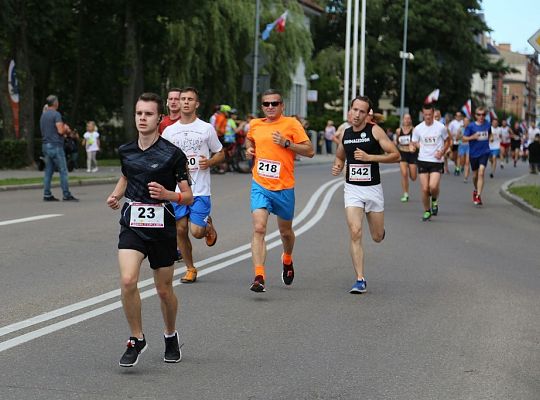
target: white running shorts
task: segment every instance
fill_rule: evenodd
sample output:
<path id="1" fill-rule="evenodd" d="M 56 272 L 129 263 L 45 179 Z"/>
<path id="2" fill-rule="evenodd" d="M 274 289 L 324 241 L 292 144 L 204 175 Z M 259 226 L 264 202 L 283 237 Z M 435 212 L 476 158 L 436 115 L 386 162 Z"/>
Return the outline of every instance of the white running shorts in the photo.
<path id="1" fill-rule="evenodd" d="M 384 212 L 384 198 L 382 186 L 381 184 L 370 186 L 361 186 L 344 183 L 344 198 L 345 208 L 350 207 L 356 207 L 363 208 L 365 213 L 374 212 Z"/>

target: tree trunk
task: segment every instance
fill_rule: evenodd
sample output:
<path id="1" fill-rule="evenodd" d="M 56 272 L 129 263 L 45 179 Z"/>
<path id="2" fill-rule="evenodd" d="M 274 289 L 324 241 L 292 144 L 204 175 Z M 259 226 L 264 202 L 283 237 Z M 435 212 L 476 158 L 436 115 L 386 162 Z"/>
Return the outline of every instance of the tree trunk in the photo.
<path id="1" fill-rule="evenodd" d="M 81 89 L 82 85 L 82 66 L 84 58 L 84 53 L 82 47 L 82 35 L 83 35 L 85 12 L 83 3 L 82 5 L 81 3 L 78 15 L 77 49 L 76 72 L 75 83 L 71 116 L 71 121 L 72 125 L 76 124 L 79 120 L 79 111 L 80 101 L 82 97 Z"/>
<path id="2" fill-rule="evenodd" d="M 20 94 L 20 109 L 19 113 L 20 117 L 20 138 L 27 140 L 27 153 L 28 163 L 32 163 L 34 159 L 34 130 L 35 126 L 34 121 L 34 78 L 30 68 L 28 43 L 26 7 L 25 2 L 17 2 L 18 6 L 18 12 L 20 19 L 19 33 L 16 40 L 16 54 L 15 58 L 17 69 L 17 76 L 19 84 Z"/>
<path id="3" fill-rule="evenodd" d="M 10 101 L 8 86 L 8 69 L 9 59 L 3 56 L 5 55 L 0 55 L 0 108 L 2 116 L 3 124 L 3 139 L 16 139 L 16 133 L 13 124 L 14 119 Z"/>
<path id="4" fill-rule="evenodd" d="M 127 0 L 126 5 L 125 30 L 125 54 L 124 58 L 125 68 L 125 84 L 123 88 L 123 112 L 124 134 L 125 140 L 129 140 L 133 138 L 135 129 L 134 114 L 134 105 L 137 97 L 142 90 L 143 84 L 141 51 L 138 45 L 137 34 L 137 24 L 135 19 L 133 18 L 132 3 Z"/>

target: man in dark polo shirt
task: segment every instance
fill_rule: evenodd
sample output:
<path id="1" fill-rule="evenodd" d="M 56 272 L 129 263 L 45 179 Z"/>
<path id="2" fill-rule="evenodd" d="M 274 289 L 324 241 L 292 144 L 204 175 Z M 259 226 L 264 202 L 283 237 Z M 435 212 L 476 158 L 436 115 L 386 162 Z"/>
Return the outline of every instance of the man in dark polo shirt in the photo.
<path id="1" fill-rule="evenodd" d="M 42 143 L 42 150 L 45 161 L 44 186 L 44 201 L 60 201 L 51 194 L 51 184 L 52 176 L 56 167 L 60 174 L 60 178 L 63 195 L 63 201 L 79 201 L 69 192 L 67 164 L 64 149 L 64 139 L 65 125 L 62 120 L 61 114 L 57 111 L 59 104 L 57 96 L 53 95 L 49 95 L 46 100 L 47 108 L 42 114 L 40 120 L 40 128 L 43 140 Z"/>

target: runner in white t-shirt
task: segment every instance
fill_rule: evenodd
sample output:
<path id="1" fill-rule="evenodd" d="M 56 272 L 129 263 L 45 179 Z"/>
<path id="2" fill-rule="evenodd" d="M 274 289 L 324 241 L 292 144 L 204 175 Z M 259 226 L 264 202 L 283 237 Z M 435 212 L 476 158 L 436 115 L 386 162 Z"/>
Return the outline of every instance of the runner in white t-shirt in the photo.
<path id="1" fill-rule="evenodd" d="M 210 168 L 220 164 L 224 159 L 224 151 L 213 126 L 197 118 L 196 111 L 199 106 L 198 93 L 195 88 L 190 87 L 180 90 L 181 116 L 180 120 L 164 130 L 162 137 L 166 139 L 181 149 L 187 157 L 189 171 L 192 182 L 192 189 L 194 200 L 190 206 L 180 205 L 174 203 L 177 233 L 177 242 L 187 268 L 186 274 L 180 279 L 182 283 L 192 283 L 196 281 L 197 271 L 193 263 L 192 246 L 188 234 L 190 229 L 194 238 L 200 239 L 204 237 L 208 246 L 213 246 L 217 239 L 217 233 L 212 223 L 211 213 L 211 185 Z"/>
<path id="2" fill-rule="evenodd" d="M 501 169 L 504 169 L 503 161 L 504 159 L 507 165 L 509 161 L 511 141 L 510 132 L 510 128 L 507 123 L 507 120 L 503 119 L 501 127 L 501 142 L 500 151 L 501 149 L 500 157 L 501 163 L 500 165 Z"/>
<path id="3" fill-rule="evenodd" d="M 444 166 L 444 155 L 451 144 L 451 140 L 445 125 L 435 120 L 434 119 L 434 110 L 432 105 L 427 104 L 423 106 L 422 112 L 425 120 L 414 128 L 412 137 L 411 150 L 419 149 L 418 160 L 418 173 L 420 177 L 422 200 L 424 211 L 422 218 L 423 221 L 430 220 L 432 215 L 438 215 L 438 198 L 440 190 L 440 181 Z"/>
<path id="4" fill-rule="evenodd" d="M 459 177 L 461 170 L 458 164 L 458 160 L 459 134 L 460 130 L 463 126 L 463 114 L 459 111 L 455 113 L 455 118 L 451 121 L 448 127 L 448 130 L 452 140 L 451 155 L 451 159 L 455 165 L 454 175 Z"/>
<path id="5" fill-rule="evenodd" d="M 500 156 L 500 151 L 502 136 L 502 131 L 503 133 L 502 127 L 499 127 L 497 119 L 493 119 L 491 123 L 492 127 L 491 128 L 492 134 L 489 142 L 490 154 L 490 159 L 491 169 L 490 178 L 493 178 L 496 168 L 497 164 L 497 160 Z"/>

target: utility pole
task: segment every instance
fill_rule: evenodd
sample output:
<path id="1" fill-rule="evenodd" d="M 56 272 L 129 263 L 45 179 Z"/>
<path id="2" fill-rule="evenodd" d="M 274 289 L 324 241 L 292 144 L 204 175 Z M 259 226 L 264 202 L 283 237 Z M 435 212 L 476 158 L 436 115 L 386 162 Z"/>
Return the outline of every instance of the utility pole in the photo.
<path id="1" fill-rule="evenodd" d="M 256 17 L 255 28 L 254 41 L 255 39 L 254 47 L 253 70 L 252 100 L 252 104 L 251 113 L 256 116 L 257 108 L 257 99 L 258 67 L 259 45 L 259 35 L 260 27 L 259 23 L 260 15 L 260 0 L 256 0 Z"/>
<path id="2" fill-rule="evenodd" d="M 345 58 L 344 82 L 343 113 L 343 121 L 347 120 L 347 116 L 349 104 L 349 94 L 350 72 L 350 39 L 351 33 L 350 29 L 351 25 L 352 0 L 347 0 L 346 26 Z"/>
<path id="3" fill-rule="evenodd" d="M 401 81 L 400 104 L 400 122 L 404 121 L 403 120 L 404 110 L 405 84 L 406 66 L 406 59 L 409 57 L 407 51 L 407 40 L 408 18 L 408 0 L 405 0 L 404 24 L 403 45 L 403 51 L 399 53 L 402 60 L 402 72 Z"/>
<path id="4" fill-rule="evenodd" d="M 359 92 L 362 97 L 364 94 L 365 69 L 365 43 L 366 21 L 366 0 L 362 0 L 362 6 L 361 29 L 361 34 L 360 67 L 360 85 Z"/>

